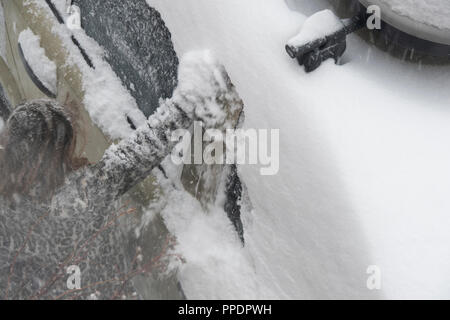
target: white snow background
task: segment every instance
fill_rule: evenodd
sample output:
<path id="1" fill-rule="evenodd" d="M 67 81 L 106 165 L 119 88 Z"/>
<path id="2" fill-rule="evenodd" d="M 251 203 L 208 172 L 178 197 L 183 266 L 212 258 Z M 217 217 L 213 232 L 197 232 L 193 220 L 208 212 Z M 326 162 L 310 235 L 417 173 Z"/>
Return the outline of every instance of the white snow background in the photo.
<path id="1" fill-rule="evenodd" d="M 446 138 L 450 135 L 450 66 L 418 65 L 397 60 L 352 35 L 342 65 L 337 66 L 330 60 L 313 73 L 307 74 L 283 51 L 286 41 L 297 34 L 306 17 L 330 6 L 325 0 L 289 0 L 290 7 L 282 0 L 146 0 L 160 11 L 170 30 L 179 56 L 192 50 L 209 49 L 224 64 L 246 105 L 246 128 L 281 129 L 280 174 L 270 177 L 259 176 L 259 167 L 245 166 L 239 167 L 254 207 L 253 211 L 244 210 L 246 246 L 242 249 L 230 224 L 219 207 L 203 212 L 198 203 L 184 192 L 175 190 L 170 195 L 163 215 L 169 228 L 177 237 L 180 251 L 187 260 L 180 270 L 180 281 L 189 298 L 450 298 L 450 196 L 450 149 Z M 130 130 L 121 114 L 132 112 L 139 123 L 143 121 L 132 98 L 102 59 L 101 49 L 80 30 L 76 35 L 96 63 L 96 71 L 83 69 L 87 108 L 96 123 L 112 137 L 126 137 Z M 368 265 L 378 265 L 382 271 L 382 287 L 380 291 L 369 291 L 366 286 Z M 63 28 L 55 27 L 55 31 L 63 36 L 75 59 L 82 60 Z"/>

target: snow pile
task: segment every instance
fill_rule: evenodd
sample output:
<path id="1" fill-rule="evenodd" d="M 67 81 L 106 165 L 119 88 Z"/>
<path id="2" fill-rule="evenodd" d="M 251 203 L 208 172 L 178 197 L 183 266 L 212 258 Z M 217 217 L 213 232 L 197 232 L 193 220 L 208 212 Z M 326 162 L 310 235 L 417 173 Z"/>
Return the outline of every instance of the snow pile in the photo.
<path id="1" fill-rule="evenodd" d="M 69 53 L 69 61 L 77 65 L 82 75 L 84 95 L 83 102 L 91 118 L 100 129 L 112 139 L 121 139 L 129 136 L 134 131 L 127 120 L 127 116 L 137 128 L 142 125 L 147 121 L 144 115 L 137 105 L 135 100 L 127 90 L 109 65 L 104 59 L 104 52 L 100 46 L 91 38 L 87 36 L 83 30 L 74 30 L 73 33 L 92 61 L 96 69 L 90 68 L 82 56 L 79 50 L 73 43 L 71 39 L 72 33 L 65 25 L 54 24 L 52 31 L 56 34 L 59 35 Z M 53 21 L 52 13 L 44 0 L 32 0 L 42 8 L 46 10 Z M 54 3 L 61 2 L 58 6 L 62 7 L 63 0 L 54 1 Z"/>
<path id="2" fill-rule="evenodd" d="M 0 2 L 0 57 L 2 57 L 5 62 L 7 61 L 6 58 L 6 47 L 7 39 L 5 19 L 4 14 L 4 10 L 2 5 Z"/>
<path id="3" fill-rule="evenodd" d="M 242 262 L 242 271 L 230 261 L 210 259 L 208 265 L 197 264 L 198 271 L 182 274 L 182 285 L 188 297 L 194 292 L 193 296 L 240 297 L 257 283 L 265 287 L 254 292 L 258 297 L 298 298 L 450 298 L 450 266 L 449 248 L 450 174 L 450 151 L 446 137 L 450 136 L 450 89 L 450 66 L 434 66 L 405 63 L 369 45 L 355 35 L 349 36 L 345 64 L 338 66 L 329 60 L 313 73 L 307 75 L 284 51 L 286 40 L 299 29 L 310 11 L 304 8 L 311 5 L 326 8 L 330 2 L 323 0 L 297 1 L 300 12 L 291 11 L 283 0 L 146 0 L 159 10 L 171 31 L 177 52 L 181 55 L 194 49 L 207 48 L 223 63 L 245 104 L 245 128 L 280 128 L 280 171 L 278 175 L 262 177 L 255 166 L 240 167 L 254 207 L 254 212 L 244 212 L 246 251 L 255 273 L 248 272 L 248 264 Z M 381 291 L 367 289 L 367 270 L 370 265 L 378 265 L 382 273 Z M 228 278 L 230 283 L 202 282 L 203 274 L 213 274 L 216 269 L 216 277 Z M 194 261 L 208 261 L 201 250 L 196 251 Z M 192 245 L 193 235 L 179 235 Z M 198 233 L 199 240 L 210 241 Z M 246 278 L 232 275 L 241 272 Z M 218 222 L 207 222 L 213 224 L 217 230 Z"/>
<path id="4" fill-rule="evenodd" d="M 340 19 L 331 11 L 331 10 L 327 9 L 316 13 L 307 19 L 305 21 L 298 35 L 290 39 L 287 44 L 293 46 L 299 47 L 304 45 L 314 40 L 319 39 L 332 34 L 338 31 L 344 27 Z"/>
<path id="5" fill-rule="evenodd" d="M 446 0 L 426 0 L 428 1 L 420 0 L 380 0 L 390 7 L 395 12 L 399 14 L 410 18 L 415 21 L 422 23 L 441 29 L 446 29 L 450 30 L 450 1 Z"/>
<path id="6" fill-rule="evenodd" d="M 48 90 L 53 93 L 56 93 L 57 89 L 57 79 L 56 64 L 52 61 L 46 56 L 45 51 L 40 45 L 40 37 L 36 35 L 28 28 L 20 33 L 19 36 L 18 41 L 22 49 L 24 57 L 30 67 L 35 75 Z"/>

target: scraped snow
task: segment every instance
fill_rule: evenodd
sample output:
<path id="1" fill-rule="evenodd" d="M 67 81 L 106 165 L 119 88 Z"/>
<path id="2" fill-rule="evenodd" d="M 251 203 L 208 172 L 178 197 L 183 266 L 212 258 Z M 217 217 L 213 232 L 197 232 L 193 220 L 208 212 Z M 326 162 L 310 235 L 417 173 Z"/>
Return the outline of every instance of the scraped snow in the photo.
<path id="1" fill-rule="evenodd" d="M 214 214 L 200 222 L 191 222 L 178 210 L 179 219 L 189 224 L 187 228 L 178 232 L 190 260 L 195 261 L 196 269 L 182 274 L 181 284 L 189 297 L 231 297 L 325 298 L 450 298 L 450 214 L 450 168 L 450 151 L 447 138 L 450 134 L 450 65 L 432 66 L 406 63 L 370 46 L 355 35 L 349 36 L 344 65 L 336 66 L 333 61 L 328 61 L 312 74 L 306 74 L 284 51 L 285 42 L 297 31 L 306 18 L 300 8 L 308 6 L 307 1 L 297 0 L 299 12 L 293 12 L 281 0 L 146 0 L 160 11 L 170 30 L 178 54 L 201 48 L 210 49 L 225 66 L 245 103 L 246 128 L 280 128 L 280 171 L 277 176 L 261 177 L 257 167 L 243 165 L 240 169 L 255 210 L 244 212 L 246 248 L 253 271 L 249 272 L 249 265 L 239 257 L 242 269 L 232 263 L 233 255 L 242 254 L 222 235 L 217 235 L 211 230 L 226 230 L 227 224 Z M 378 265 L 382 272 L 382 290 L 369 291 L 366 285 L 369 265 Z M 237 250 L 232 253 L 224 250 L 228 259 L 210 259 L 215 244 L 221 250 L 218 239 L 228 241 L 227 248 Z M 203 276 L 215 273 L 217 277 L 230 281 L 203 281 Z M 205 243 L 202 251 L 192 244 L 197 234 L 198 242 Z M 330 7 L 329 1 L 315 0 L 322 8 Z M 190 207 L 186 207 L 186 215 L 194 215 Z M 203 224 L 210 224 L 209 232 Z"/>
<path id="2" fill-rule="evenodd" d="M 22 49 L 25 59 L 35 75 L 48 90 L 56 94 L 57 88 L 57 79 L 56 64 L 47 57 L 44 49 L 40 45 L 40 37 L 36 35 L 29 28 L 24 30 L 19 34 L 18 41 Z"/>
<path id="3" fill-rule="evenodd" d="M 446 0 L 380 0 L 389 6 L 391 10 L 399 14 L 410 18 L 415 21 L 422 23 L 441 29 L 446 29 L 450 30 L 450 1 Z"/>
<path id="4" fill-rule="evenodd" d="M 329 9 L 324 10 L 316 13 L 307 19 L 306 19 L 301 28 L 300 32 L 294 37 L 289 40 L 287 44 L 292 46 L 296 46 L 300 47 L 314 40 L 319 39 L 338 31 L 344 27 L 340 19 Z"/>

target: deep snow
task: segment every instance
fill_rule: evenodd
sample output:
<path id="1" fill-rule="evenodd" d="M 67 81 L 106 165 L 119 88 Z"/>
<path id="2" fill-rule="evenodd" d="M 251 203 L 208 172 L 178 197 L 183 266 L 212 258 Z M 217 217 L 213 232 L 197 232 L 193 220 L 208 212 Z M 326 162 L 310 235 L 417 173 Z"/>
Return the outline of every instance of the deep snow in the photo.
<path id="1" fill-rule="evenodd" d="M 64 25 L 54 25 L 51 31 L 61 37 L 63 43 L 69 54 L 69 61 L 77 65 L 82 75 L 84 95 L 83 100 L 85 106 L 95 124 L 100 127 L 107 136 L 114 140 L 128 137 L 133 131 L 127 120 L 127 116 L 132 120 L 137 128 L 145 123 L 146 118 L 137 106 L 136 102 L 109 65 L 104 58 L 104 51 L 93 39 L 87 36 L 83 30 L 75 30 L 71 31 Z M 79 50 L 73 43 L 71 39 L 72 34 L 74 34 L 95 65 L 95 69 L 90 68 L 84 60 Z M 44 0 L 26 0 L 32 1 L 48 12 L 49 17 L 54 18 L 48 6 Z M 65 0 L 52 0 L 59 8 L 63 8 Z M 59 12 L 64 15 L 63 11 Z"/>
<path id="2" fill-rule="evenodd" d="M 7 61 L 6 58 L 6 40 L 7 42 L 6 29 L 5 20 L 3 7 L 0 3 L 0 57 L 2 57 L 5 62 Z"/>
<path id="3" fill-rule="evenodd" d="M 238 249 L 222 232 L 227 223 L 211 215 L 198 215 L 179 237 L 181 247 L 190 258 L 180 275 L 183 286 L 189 298 L 217 297 L 302 298 L 450 298 L 449 224 L 450 150 L 446 137 L 450 135 L 450 89 L 450 66 L 419 65 L 401 61 L 369 45 L 355 35 L 349 36 L 349 47 L 340 67 L 329 61 L 313 74 L 306 74 L 284 51 L 285 42 L 296 34 L 307 15 L 331 6 L 325 1 L 293 0 L 300 12 L 291 11 L 283 0 L 171 0 L 146 0 L 160 11 L 170 30 L 179 55 L 194 49 L 210 48 L 226 67 L 246 106 L 246 128 L 281 128 L 281 165 L 279 175 L 262 177 L 255 166 L 241 166 L 240 170 L 248 189 L 255 210 L 244 214 L 246 248 Z M 382 271 L 382 291 L 369 291 L 366 286 L 368 265 L 378 265 Z M 197 250 L 192 250 L 190 239 L 197 239 Z"/>

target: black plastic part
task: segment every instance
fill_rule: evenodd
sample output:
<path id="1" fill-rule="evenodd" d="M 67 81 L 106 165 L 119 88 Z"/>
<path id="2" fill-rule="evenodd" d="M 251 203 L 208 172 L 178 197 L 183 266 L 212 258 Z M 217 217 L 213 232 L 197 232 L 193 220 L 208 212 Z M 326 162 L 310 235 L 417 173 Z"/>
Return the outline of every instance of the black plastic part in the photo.
<path id="1" fill-rule="evenodd" d="M 318 68 L 322 63 L 328 59 L 334 59 L 337 64 L 339 59 L 344 53 L 346 49 L 346 36 L 345 32 L 339 32 L 329 37 L 328 37 L 326 42 L 323 46 L 305 54 L 305 55 L 300 58 L 297 58 L 300 64 L 303 64 L 306 72 L 311 72 Z"/>
<path id="2" fill-rule="evenodd" d="M 320 38 L 305 44 L 306 45 L 300 47 L 294 46 L 286 45 L 286 50 L 291 57 L 291 58 L 295 59 L 296 58 L 301 60 L 302 57 L 309 53 L 322 47 L 327 44 L 327 39 L 325 38 Z"/>
<path id="3" fill-rule="evenodd" d="M 92 61 L 84 49 L 80 44 L 76 38 L 72 35 L 71 38 L 72 42 L 77 46 L 83 58 L 90 68 L 95 69 L 95 67 Z"/>
<path id="4" fill-rule="evenodd" d="M 82 11 L 82 25 L 87 34 L 99 43 L 106 51 L 105 58 L 136 100 L 139 107 L 147 117 L 151 115 L 159 104 L 159 99 L 171 97 L 177 83 L 177 73 L 179 61 L 173 46 L 171 35 L 158 11 L 151 7 L 143 0 L 135 0 L 128 2 L 120 0 L 105 0 L 99 1 L 81 0 L 72 1 L 79 6 Z M 235 165 L 231 165 L 226 185 L 226 201 L 224 209 L 233 225 L 243 245 L 244 245 L 244 231 L 241 219 L 241 209 L 240 202 L 242 195 L 242 184 Z M 76 39 L 72 36 L 72 41 L 79 48 L 87 64 L 93 67 L 90 59 Z M 50 0 L 45 0 L 59 22 L 64 23 L 59 13 Z M 130 117 L 126 118 L 132 129 L 137 129 Z M 160 169 L 167 178 L 161 165 Z"/>

